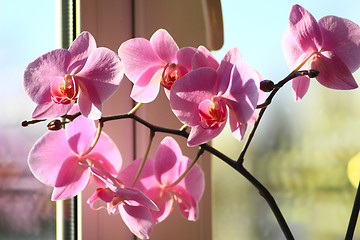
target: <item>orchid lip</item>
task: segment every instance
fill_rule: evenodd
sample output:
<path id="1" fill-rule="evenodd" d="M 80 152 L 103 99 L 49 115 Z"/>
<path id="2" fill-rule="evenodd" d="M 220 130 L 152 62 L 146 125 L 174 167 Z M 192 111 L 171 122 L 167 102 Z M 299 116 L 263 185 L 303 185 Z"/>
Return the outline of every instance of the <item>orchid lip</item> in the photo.
<path id="1" fill-rule="evenodd" d="M 175 81 L 177 80 L 186 74 L 187 72 L 186 68 L 181 65 L 173 63 L 169 63 L 165 65 L 162 75 L 161 85 L 167 89 L 170 90 Z"/>
<path id="2" fill-rule="evenodd" d="M 211 99 L 206 99 L 202 101 L 199 105 L 199 114 L 201 118 L 200 126 L 204 128 L 204 129 L 209 128 L 215 128 L 219 127 L 225 123 L 226 117 L 226 108 L 221 100 L 221 96 L 216 96 Z"/>
<path id="3" fill-rule="evenodd" d="M 78 91 L 78 87 L 77 85 L 74 77 L 68 74 L 67 74 L 63 77 L 59 76 L 57 77 L 52 81 L 50 89 L 51 95 L 52 100 L 56 103 L 63 104 L 69 104 L 75 102 L 77 99 Z"/>

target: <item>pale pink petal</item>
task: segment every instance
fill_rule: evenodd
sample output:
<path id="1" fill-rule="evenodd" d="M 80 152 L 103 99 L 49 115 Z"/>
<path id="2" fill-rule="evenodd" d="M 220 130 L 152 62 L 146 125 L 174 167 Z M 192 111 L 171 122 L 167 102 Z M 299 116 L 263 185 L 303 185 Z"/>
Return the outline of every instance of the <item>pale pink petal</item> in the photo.
<path id="1" fill-rule="evenodd" d="M 340 58 L 330 51 L 321 52 L 321 56 L 311 63 L 311 67 L 319 71 L 319 75 L 316 78 L 320 83 L 326 87 L 334 89 L 343 90 L 348 90 L 357 88 L 358 86 L 351 72 L 343 62 Z"/>
<path id="2" fill-rule="evenodd" d="M 159 185 L 154 175 L 154 161 L 151 159 L 147 159 L 139 179 L 136 184 L 135 187 L 141 191 L 145 192 L 148 189 Z M 117 177 L 125 186 L 131 186 L 134 180 L 139 168 L 142 161 L 142 159 L 138 159 L 133 161 L 128 165 L 120 171 Z"/>
<path id="3" fill-rule="evenodd" d="M 89 148 L 95 137 L 97 131 L 95 126 L 95 122 L 81 115 L 80 115 L 71 122 L 66 125 L 66 130 L 65 130 L 68 143 L 71 148 L 76 154 L 80 155 L 86 152 Z"/>
<path id="4" fill-rule="evenodd" d="M 85 31 L 80 34 L 73 42 L 69 48 L 69 52 L 71 53 L 71 62 L 68 69 L 68 73 L 72 73 L 72 72 L 76 73 L 80 71 L 85 64 L 86 61 L 91 52 L 92 51 L 96 49 L 96 43 L 94 38 L 90 33 Z"/>
<path id="5" fill-rule="evenodd" d="M 187 69 L 188 72 L 192 70 L 192 59 L 194 55 L 198 52 L 197 49 L 190 47 L 187 47 L 183 48 L 178 51 L 177 50 L 176 57 L 177 61 L 176 63 L 183 66 Z"/>
<path id="6" fill-rule="evenodd" d="M 68 50 L 62 49 L 57 49 L 44 54 L 36 59 L 28 65 L 24 72 L 24 78 L 23 82 L 24 88 L 26 92 L 29 96 L 36 104 L 40 105 L 37 110 L 33 113 L 33 117 L 37 119 L 48 117 L 55 117 L 65 114 L 64 110 L 69 110 L 69 105 L 65 108 L 53 109 L 56 105 L 51 106 L 52 101 L 51 97 L 50 88 L 52 82 L 56 77 L 60 76 L 64 76 L 67 72 L 67 68 L 70 62 L 71 56 Z"/>
<path id="7" fill-rule="evenodd" d="M 285 59 L 290 70 L 291 69 L 295 69 L 297 66 L 296 64 L 299 58 L 303 53 L 303 52 L 298 46 L 296 43 L 294 36 L 290 30 L 291 29 L 287 29 L 282 39 L 282 45 L 283 53 L 285 57 Z"/>
<path id="8" fill-rule="evenodd" d="M 32 118 L 35 119 L 44 119 L 55 118 L 64 115 L 69 112 L 69 111 L 74 105 L 73 103 L 69 104 L 60 104 L 56 103 L 51 100 L 50 101 L 37 105 L 33 113 L 32 114 Z"/>
<path id="9" fill-rule="evenodd" d="M 198 207 L 197 203 L 193 197 L 191 196 L 189 192 L 184 189 L 180 186 L 175 186 L 171 191 L 176 195 L 176 199 L 178 203 L 179 209 L 182 215 L 190 221 L 196 221 L 198 218 Z"/>
<path id="10" fill-rule="evenodd" d="M 101 111 L 98 106 L 100 105 L 114 94 L 118 88 L 121 81 L 123 77 L 123 73 L 122 64 L 119 57 L 115 53 L 110 50 L 106 48 L 97 48 L 91 52 L 87 60 L 85 65 L 80 72 L 76 74 L 76 78 L 79 82 L 81 95 L 79 96 L 80 112 L 84 106 L 81 102 L 85 96 L 88 101 L 92 103 L 93 107 L 97 107 L 98 110 Z M 91 110 L 89 115 L 87 110 L 83 115 L 87 117 L 91 114 Z"/>
<path id="11" fill-rule="evenodd" d="M 176 43 L 169 33 L 165 30 L 163 29 L 159 29 L 154 33 L 150 39 L 150 41 L 151 45 L 157 54 L 162 60 L 163 62 L 168 63 L 174 63 L 176 59 L 176 53 L 179 49 Z"/>
<path id="12" fill-rule="evenodd" d="M 154 220 L 154 224 L 160 223 L 168 217 L 172 211 L 173 207 L 173 202 L 174 200 L 172 194 L 159 187 L 153 187 L 146 192 L 146 194 L 149 198 L 153 200 L 159 209 L 159 211 L 151 211 L 152 216 Z"/>
<path id="13" fill-rule="evenodd" d="M 83 166 L 78 163 L 78 158 L 74 156 L 65 160 L 62 165 L 58 173 L 53 192 L 52 196 L 52 200 L 63 200 L 71 198 L 75 196 L 81 192 L 87 185 L 89 181 L 90 177 L 90 172 L 87 168 Z"/>
<path id="14" fill-rule="evenodd" d="M 181 186 L 188 191 L 193 198 L 198 202 L 201 198 L 203 194 L 205 186 L 205 182 L 204 173 L 202 169 L 201 169 L 199 165 L 195 164 L 188 173 L 185 177 L 178 185 Z M 181 166 L 180 170 L 181 174 L 186 171 L 193 161 L 187 158 L 188 157 L 183 157 L 183 159 L 181 162 Z"/>
<path id="15" fill-rule="evenodd" d="M 119 48 L 118 53 L 123 63 L 125 75 L 129 78 L 130 82 L 131 81 L 135 84 L 142 75 L 150 68 L 157 66 L 159 70 L 166 65 L 160 58 L 154 50 L 149 41 L 143 38 L 136 38 L 128 40 L 121 44 Z"/>
<path id="16" fill-rule="evenodd" d="M 141 206 L 132 206 L 125 204 L 120 204 L 119 207 L 119 211 L 122 218 L 124 222 L 132 233 L 141 239 L 148 239 L 151 233 L 153 224 L 153 220 L 150 212 L 148 208 Z"/>
<path id="17" fill-rule="evenodd" d="M 232 71 L 231 76 L 230 86 L 224 94 L 223 97 L 226 98 L 226 102 L 230 109 L 233 110 L 236 115 L 237 121 L 242 124 L 246 124 L 250 118 L 252 116 L 257 105 L 259 94 L 259 83 L 260 85 L 259 75 L 254 69 L 244 62 L 237 62 Z"/>
<path id="18" fill-rule="evenodd" d="M 182 153 L 180 148 L 176 141 L 171 137 L 165 137 L 161 142 L 156 152 L 155 158 L 154 171 L 156 177 L 159 183 L 163 186 L 167 186 L 171 184 L 177 180 L 179 176 L 179 170 L 181 162 L 182 157 Z"/>
<path id="19" fill-rule="evenodd" d="M 191 128 L 190 134 L 188 138 L 187 145 L 190 146 L 195 146 L 200 145 L 204 143 L 206 143 L 214 138 L 219 135 L 224 128 L 225 126 L 225 124 L 223 124 L 219 127 L 213 128 L 206 128 L 206 129 L 199 125 L 195 126 Z M 226 123 L 226 118 L 225 121 Z"/>
<path id="20" fill-rule="evenodd" d="M 96 145 L 90 154 L 88 154 L 87 158 L 92 160 L 96 165 L 97 166 L 105 171 L 109 172 L 110 174 L 115 175 L 120 170 L 122 163 L 122 158 L 120 153 L 116 145 L 112 140 L 105 132 L 101 133 L 100 137 Z"/>
<path id="21" fill-rule="evenodd" d="M 220 84 L 218 88 L 219 90 L 217 91 L 222 91 L 223 93 L 227 90 L 230 83 L 230 79 L 232 78 L 231 74 L 232 74 L 234 66 L 238 64 L 243 62 L 241 54 L 237 48 L 234 47 L 228 50 L 228 51 L 223 58 L 217 71 L 219 76 L 220 76 L 220 80 L 219 82 Z"/>
<path id="22" fill-rule="evenodd" d="M 201 47 L 198 47 L 198 53 L 202 53 L 200 54 L 198 54 L 202 57 L 200 58 L 204 57 L 203 62 L 205 59 L 206 65 L 206 66 L 210 67 L 216 70 L 218 69 L 219 65 L 218 61 L 217 60 L 211 53 L 208 49 L 203 46 L 199 46 Z M 201 67 L 201 66 L 194 63 L 194 58 L 193 61 L 193 68 L 195 69 Z M 205 63 L 202 63 L 203 67 L 205 67 Z"/>
<path id="23" fill-rule="evenodd" d="M 130 94 L 131 98 L 138 102 L 147 103 L 148 103 L 154 100 L 158 94 L 159 93 L 161 77 L 162 75 L 163 69 L 160 69 L 153 75 L 151 80 L 146 86 L 142 87 L 139 86 L 135 84 L 132 89 L 131 96 Z"/>
<path id="24" fill-rule="evenodd" d="M 123 187 L 118 187 L 115 192 L 114 190 L 115 195 L 119 197 L 131 205 L 140 205 L 152 210 L 156 211 L 160 210 L 158 208 L 152 200 L 142 192 L 135 188 L 129 187 L 121 188 Z"/>
<path id="25" fill-rule="evenodd" d="M 217 86 L 218 76 L 215 70 L 211 68 L 199 68 L 187 74 L 181 78 L 176 81 L 173 85 L 170 94 L 170 102 L 172 110 L 179 120 L 184 123 L 192 127 L 198 125 L 201 120 L 198 109 L 198 105 L 205 99 L 210 99 L 218 94 L 214 86 Z"/>
<path id="26" fill-rule="evenodd" d="M 299 76 L 301 77 L 296 77 L 296 78 L 292 80 L 292 90 L 294 95 L 295 101 L 299 101 L 303 98 L 307 91 L 309 87 L 310 83 L 310 79 L 306 76 Z"/>
<path id="27" fill-rule="evenodd" d="M 296 43 L 302 51 L 306 52 L 307 51 L 316 51 L 321 49 L 322 43 L 322 37 L 320 29 L 318 24 L 316 20 L 311 13 L 304 8 L 299 5 L 294 5 L 291 10 L 289 18 L 290 30 L 294 37 Z"/>
<path id="28" fill-rule="evenodd" d="M 64 161 L 69 158 L 73 158 L 74 153 L 73 152 L 68 145 L 65 135 L 65 131 L 66 130 L 62 129 L 57 131 L 48 132 L 44 135 L 35 143 L 33 147 L 30 151 L 28 161 L 29 167 L 33 174 L 37 179 L 45 184 L 52 186 L 55 186 L 56 180 L 60 170 Z"/>
<path id="29" fill-rule="evenodd" d="M 241 141 L 243 138 L 245 134 L 247 128 L 247 124 L 242 124 L 237 121 L 237 118 L 235 113 L 233 112 L 235 111 L 230 110 L 229 113 L 230 114 L 229 119 L 230 128 L 233 135 L 238 141 Z M 249 123 L 250 121 L 254 122 L 256 119 L 249 118 Z M 258 115 L 253 114 L 254 118 Z"/>
<path id="30" fill-rule="evenodd" d="M 100 209 L 105 207 L 100 207 L 96 208 L 95 209 L 94 204 L 96 201 L 101 199 L 103 201 L 107 203 L 112 201 L 113 197 L 114 197 L 114 193 L 108 188 L 98 188 L 95 192 L 87 201 L 87 202 L 90 206 L 91 209 L 96 210 Z"/>
<path id="31" fill-rule="evenodd" d="M 333 52 L 338 56 L 349 69 L 352 73 L 360 67 L 360 27 L 355 23 L 347 19 L 342 18 L 335 16 L 327 16 L 320 19 L 319 22 L 320 29 L 322 33 L 324 41 L 322 50 L 329 50 Z"/>

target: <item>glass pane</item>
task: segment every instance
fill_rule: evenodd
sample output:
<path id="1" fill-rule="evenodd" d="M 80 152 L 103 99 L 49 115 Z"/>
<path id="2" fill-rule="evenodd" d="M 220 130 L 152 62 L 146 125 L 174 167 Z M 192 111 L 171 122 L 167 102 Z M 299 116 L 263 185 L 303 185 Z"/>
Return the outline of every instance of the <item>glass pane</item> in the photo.
<path id="1" fill-rule="evenodd" d="M 29 119 L 35 106 L 26 95 L 23 89 L 22 82 L 24 70 L 29 63 L 42 54 L 55 48 L 55 29 L 55 1 L 41 0 L 34 1 L 22 0 L 11 1 L 0 0 L 0 87 L 1 91 L 0 100 L 0 216 L 0 239 L 55 239 L 55 202 L 50 202 L 51 189 L 38 181 L 32 176 L 27 164 L 27 155 L 35 141 L 46 131 L 46 126 L 42 124 L 26 128 L 21 127 L 21 121 Z"/>
<path id="2" fill-rule="evenodd" d="M 360 93 L 358 89 L 350 91 L 336 91 L 321 86 L 316 80 L 312 80 L 308 92 L 301 102 L 294 102 L 291 90 L 291 84 L 280 90 L 267 110 L 245 159 L 245 165 L 270 191 L 276 200 L 296 239 L 344 239 L 356 191 L 347 178 L 347 164 L 351 157 L 360 152 L 359 129 L 360 113 L 359 109 Z M 336 15 L 360 23 L 360 2 L 355 0 L 342 3 L 327 1 L 287 1 L 277 5 L 272 1 L 250 1 L 222 0 L 225 43 L 223 49 L 214 53 L 219 61 L 228 49 L 234 46 L 238 47 L 245 61 L 259 71 L 265 79 L 270 79 L 277 83 L 290 72 L 286 65 L 281 46 L 281 39 L 288 24 L 289 13 L 292 5 L 298 3 L 307 9 L 318 19 L 327 15 Z M 213 172 L 214 200 L 213 239 L 285 239 L 269 207 L 253 186 L 233 170 L 218 159 L 214 159 L 212 168 Z M 225 130 L 222 135 L 214 141 L 214 146 L 231 155 L 234 159 L 238 157 L 244 142 L 239 143 L 232 137 L 229 129 Z M 353 75 L 360 82 L 360 70 Z M 358 224 L 355 236 L 360 236 Z"/>

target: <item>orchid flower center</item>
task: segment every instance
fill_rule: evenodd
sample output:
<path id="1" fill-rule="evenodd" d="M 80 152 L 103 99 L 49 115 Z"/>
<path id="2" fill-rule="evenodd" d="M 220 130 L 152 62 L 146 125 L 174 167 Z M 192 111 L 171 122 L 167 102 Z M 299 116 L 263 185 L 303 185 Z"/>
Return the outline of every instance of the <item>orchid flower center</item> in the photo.
<path id="1" fill-rule="evenodd" d="M 162 80 L 161 85 L 165 87 L 166 89 L 170 90 L 174 82 L 186 74 L 187 72 L 186 68 L 180 65 L 173 63 L 169 64 L 167 64 L 164 68 L 164 70 L 162 76 Z"/>
<path id="2" fill-rule="evenodd" d="M 200 123 L 203 128 L 216 128 L 221 126 L 221 125 L 225 123 L 227 113 L 225 104 L 221 101 L 221 97 L 216 96 L 211 99 L 206 99 L 202 101 L 199 105 L 199 112 L 201 119 L 201 123 Z"/>
<path id="3" fill-rule="evenodd" d="M 73 102 L 77 99 L 76 97 L 78 93 L 78 87 L 75 80 L 72 76 L 67 74 L 63 77 L 56 77 L 52 82 L 50 92 L 51 90 L 52 99 L 55 103 L 64 104 L 69 104 Z"/>

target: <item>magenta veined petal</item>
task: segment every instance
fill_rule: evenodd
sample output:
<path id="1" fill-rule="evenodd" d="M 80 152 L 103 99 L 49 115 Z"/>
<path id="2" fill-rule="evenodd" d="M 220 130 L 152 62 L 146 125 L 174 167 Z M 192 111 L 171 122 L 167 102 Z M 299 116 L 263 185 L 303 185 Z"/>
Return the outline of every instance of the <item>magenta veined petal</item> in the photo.
<path id="1" fill-rule="evenodd" d="M 152 216 L 155 224 L 159 223 L 165 220 L 170 214 L 172 212 L 174 199 L 171 193 L 170 192 L 163 189 L 158 186 L 155 186 L 146 191 L 146 195 L 151 199 L 152 199 L 159 209 L 159 211 L 151 211 Z"/>
<path id="2" fill-rule="evenodd" d="M 160 89 L 160 85 L 161 77 L 163 70 L 164 69 L 160 69 L 153 75 L 150 81 L 146 86 L 142 87 L 135 84 L 132 89 L 131 95 L 131 98 L 138 102 L 147 103 L 148 103 L 154 100 L 158 94 Z"/>
<path id="3" fill-rule="evenodd" d="M 294 5 L 291 10 L 289 18 L 290 30 L 294 36 L 294 40 L 301 50 L 305 52 L 308 51 L 316 51 L 321 49 L 322 43 L 322 37 L 320 29 L 318 24 L 316 20 L 311 13 L 304 8 L 299 5 Z"/>
<path id="4" fill-rule="evenodd" d="M 220 125 L 220 126 L 213 129 L 214 128 L 206 128 L 206 129 L 199 125 L 192 127 L 190 133 L 187 143 L 188 146 L 195 146 L 200 145 L 209 141 L 218 136 L 224 128 L 225 126 L 225 124 Z"/>
<path id="5" fill-rule="evenodd" d="M 167 63 L 171 63 L 175 62 L 176 58 L 176 54 L 179 49 L 173 38 L 171 36 L 167 31 L 163 29 L 159 29 L 154 33 L 150 39 L 150 41 L 151 45 L 157 54 L 162 60 L 163 62 Z"/>
<path id="6" fill-rule="evenodd" d="M 176 186 L 171 190 L 176 196 L 177 201 L 179 208 L 179 209 L 182 215 L 190 221 L 196 221 L 198 218 L 198 205 L 197 203 L 191 194 L 180 186 Z"/>

